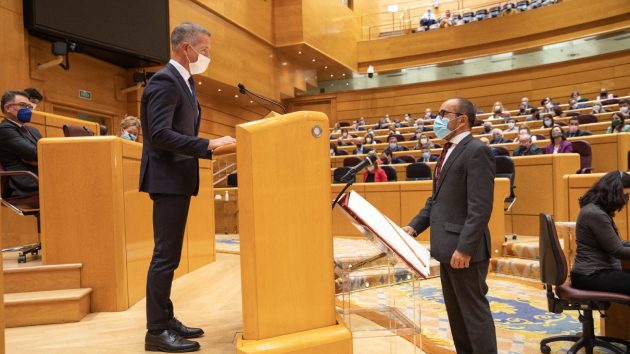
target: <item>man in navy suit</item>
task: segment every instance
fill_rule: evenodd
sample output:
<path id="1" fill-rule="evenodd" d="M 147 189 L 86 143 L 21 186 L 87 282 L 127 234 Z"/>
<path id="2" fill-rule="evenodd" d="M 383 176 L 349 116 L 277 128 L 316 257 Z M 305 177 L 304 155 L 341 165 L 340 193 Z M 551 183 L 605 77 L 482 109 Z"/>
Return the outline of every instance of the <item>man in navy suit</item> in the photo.
<path id="1" fill-rule="evenodd" d="M 191 196 L 197 195 L 199 187 L 199 158 L 211 158 L 213 150 L 221 146 L 235 143 L 235 139 L 228 136 L 212 140 L 198 137 L 201 108 L 197 101 L 195 85 L 192 75 L 204 73 L 210 61 L 210 33 L 198 24 L 184 23 L 176 26 L 171 34 L 172 53 L 169 63 L 151 78 L 144 90 L 141 102 L 141 119 L 143 135 L 143 150 L 140 175 L 140 191 L 148 192 L 153 202 L 154 250 L 147 277 L 147 333 L 145 337 L 145 351 L 186 352 L 199 350 L 199 343 L 187 339 L 202 336 L 204 332 L 199 328 L 191 328 L 184 325 L 174 317 L 173 305 L 170 296 L 173 275 L 180 262 L 184 233 Z"/>
<path id="2" fill-rule="evenodd" d="M 38 171 L 37 162 L 37 142 L 42 136 L 36 128 L 27 126 L 31 119 L 31 110 L 33 107 L 26 92 L 14 90 L 6 91 L 2 96 L 1 103 L 2 114 L 6 117 L 0 124 L 0 164 L 8 171 L 29 171 L 37 175 Z M 34 178 L 27 176 L 14 176 L 9 179 L 9 189 L 12 196 L 18 196 L 27 195 L 38 191 L 38 182 Z"/>

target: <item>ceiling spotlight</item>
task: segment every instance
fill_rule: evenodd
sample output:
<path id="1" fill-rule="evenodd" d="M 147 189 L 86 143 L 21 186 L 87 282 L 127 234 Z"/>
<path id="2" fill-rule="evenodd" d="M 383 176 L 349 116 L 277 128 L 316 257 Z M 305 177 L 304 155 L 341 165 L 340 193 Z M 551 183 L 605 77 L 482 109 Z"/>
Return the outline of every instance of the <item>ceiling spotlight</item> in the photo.
<path id="1" fill-rule="evenodd" d="M 216 91 L 221 92 L 223 90 L 220 88 Z"/>
<path id="2" fill-rule="evenodd" d="M 287 66 L 288 64 L 288 62 L 282 62 L 283 67 L 284 66 Z"/>
<path id="3" fill-rule="evenodd" d="M 237 98 L 239 97 L 238 94 L 235 94 L 234 97 Z"/>
<path id="4" fill-rule="evenodd" d="M 298 54 L 302 54 L 302 51 L 298 51 Z"/>
<path id="5" fill-rule="evenodd" d="M 253 103 L 255 102 L 252 100 L 250 100 L 250 104 Z"/>
<path id="6" fill-rule="evenodd" d="M 347 75 L 344 73 L 341 75 L 344 77 Z"/>
<path id="7" fill-rule="evenodd" d="M 199 80 L 198 85 L 202 85 L 202 82 L 200 81 Z"/>
<path id="8" fill-rule="evenodd" d="M 349 86 L 349 83 L 346 83 L 346 86 Z"/>
<path id="9" fill-rule="evenodd" d="M 330 74 L 331 79 L 334 75 L 332 74 Z"/>
<path id="10" fill-rule="evenodd" d="M 316 60 L 317 59 L 312 59 L 312 62 L 315 62 Z"/>
<path id="11" fill-rule="evenodd" d="M 327 64 L 326 66 L 324 66 L 325 69 L 329 69 L 328 68 Z"/>

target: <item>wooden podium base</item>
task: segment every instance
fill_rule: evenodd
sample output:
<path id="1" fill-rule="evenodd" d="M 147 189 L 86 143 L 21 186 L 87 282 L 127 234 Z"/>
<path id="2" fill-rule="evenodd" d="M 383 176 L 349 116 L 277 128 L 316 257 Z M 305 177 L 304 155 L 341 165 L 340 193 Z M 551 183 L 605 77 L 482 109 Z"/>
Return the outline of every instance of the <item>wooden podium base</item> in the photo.
<path id="1" fill-rule="evenodd" d="M 338 317 L 338 324 L 333 326 L 326 327 L 260 340 L 244 340 L 242 336 L 237 339 L 237 354 L 263 353 L 266 354 L 319 354 L 323 353 L 332 354 L 353 354 L 352 339 L 352 333 Z"/>

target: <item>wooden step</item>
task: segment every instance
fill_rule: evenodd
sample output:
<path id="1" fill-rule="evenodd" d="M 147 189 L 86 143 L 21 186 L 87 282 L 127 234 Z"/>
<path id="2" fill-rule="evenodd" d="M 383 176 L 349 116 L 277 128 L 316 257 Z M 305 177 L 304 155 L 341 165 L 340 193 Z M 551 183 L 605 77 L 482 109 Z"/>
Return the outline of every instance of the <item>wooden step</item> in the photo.
<path id="1" fill-rule="evenodd" d="M 81 287 L 80 279 L 82 264 L 63 264 L 61 265 L 46 265 L 24 266 L 4 269 L 4 290 L 5 294 L 15 293 L 34 292 L 69 289 L 77 289 Z"/>
<path id="2" fill-rule="evenodd" d="M 78 322 L 89 313 L 91 288 L 56 290 L 35 292 L 13 293 L 4 295 L 5 314 L 5 324 L 7 328 L 35 325 L 52 324 L 72 322 Z"/>
<path id="3" fill-rule="evenodd" d="M 490 270 L 496 273 L 532 279 L 540 279 L 540 260 L 527 259 L 508 257 L 499 257 L 497 258 L 492 258 L 490 262 Z"/>

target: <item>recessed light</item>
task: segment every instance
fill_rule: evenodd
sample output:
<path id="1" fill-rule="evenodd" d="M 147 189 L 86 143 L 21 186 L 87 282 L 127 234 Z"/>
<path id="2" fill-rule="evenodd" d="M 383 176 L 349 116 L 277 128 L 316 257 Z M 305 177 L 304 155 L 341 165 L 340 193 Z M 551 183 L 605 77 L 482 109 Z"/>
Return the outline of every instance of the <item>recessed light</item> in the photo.
<path id="1" fill-rule="evenodd" d="M 252 100 L 250 100 L 250 104 L 253 103 L 255 102 Z"/>
<path id="2" fill-rule="evenodd" d="M 302 54 L 302 51 L 298 51 L 298 54 Z"/>
<path id="3" fill-rule="evenodd" d="M 329 69 L 328 68 L 327 64 L 326 66 L 324 66 L 325 69 Z"/>
<path id="4" fill-rule="evenodd" d="M 332 74 L 330 74 L 331 79 L 333 77 L 335 76 Z"/>
<path id="5" fill-rule="evenodd" d="M 316 60 L 317 59 L 312 59 L 312 62 L 315 62 Z"/>
<path id="6" fill-rule="evenodd" d="M 349 86 L 349 83 L 346 83 L 346 86 Z"/>
<path id="7" fill-rule="evenodd" d="M 288 62 L 282 62 L 283 67 L 284 66 L 287 66 L 288 64 Z"/>
<path id="8" fill-rule="evenodd" d="M 239 97 L 238 94 L 235 94 L 234 97 L 237 98 Z"/>
<path id="9" fill-rule="evenodd" d="M 198 85 L 202 85 L 202 82 L 200 81 L 199 80 Z"/>
<path id="10" fill-rule="evenodd" d="M 344 73 L 341 75 L 344 77 L 347 75 Z"/>

